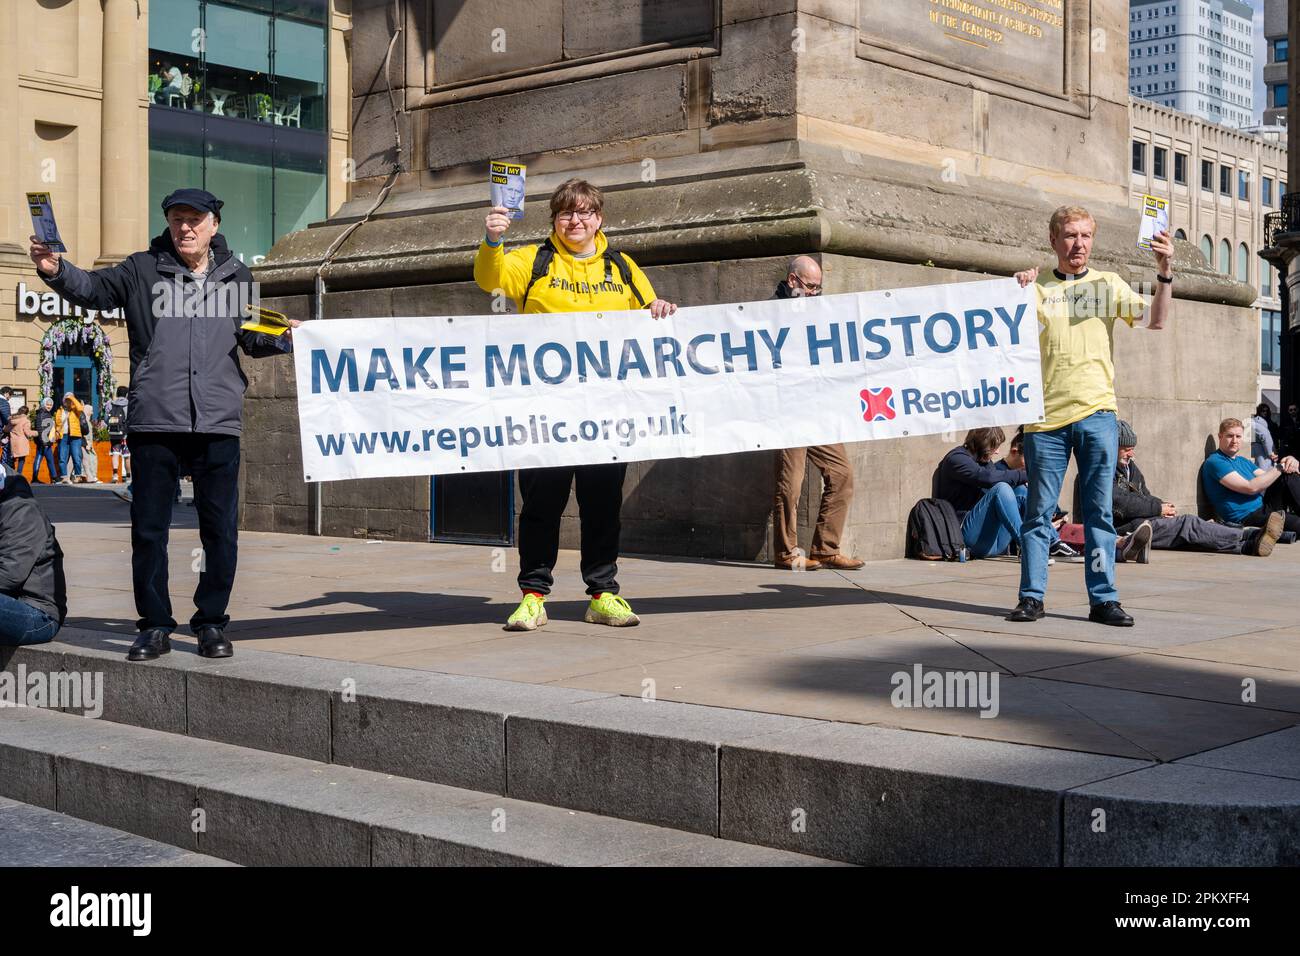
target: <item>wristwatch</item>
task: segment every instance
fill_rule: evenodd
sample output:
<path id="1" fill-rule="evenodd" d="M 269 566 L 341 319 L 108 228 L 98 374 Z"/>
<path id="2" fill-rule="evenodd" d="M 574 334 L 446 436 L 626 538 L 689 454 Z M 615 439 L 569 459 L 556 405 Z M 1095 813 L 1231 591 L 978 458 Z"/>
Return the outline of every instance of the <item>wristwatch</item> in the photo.
<path id="1" fill-rule="evenodd" d="M 1173 284 L 1173 275 L 1167 276 L 1167 277 L 1157 273 L 1156 278 L 1158 282 L 1165 284 Z"/>

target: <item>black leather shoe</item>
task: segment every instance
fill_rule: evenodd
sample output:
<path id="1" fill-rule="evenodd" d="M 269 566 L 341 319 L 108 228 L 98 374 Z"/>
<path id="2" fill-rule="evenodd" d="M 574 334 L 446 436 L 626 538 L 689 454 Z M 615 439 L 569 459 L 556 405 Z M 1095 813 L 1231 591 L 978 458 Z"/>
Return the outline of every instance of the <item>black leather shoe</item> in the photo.
<path id="1" fill-rule="evenodd" d="M 1031 622 L 1039 620 L 1045 616 L 1045 609 L 1042 601 L 1032 598 L 1022 598 L 1014 610 L 1007 616 L 1006 620 L 1012 622 Z"/>
<path id="2" fill-rule="evenodd" d="M 1123 610 L 1118 601 L 1111 601 L 1091 606 L 1089 614 L 1089 621 L 1112 626 L 1125 627 L 1130 627 L 1134 625 L 1134 619 Z"/>
<path id="3" fill-rule="evenodd" d="M 223 629 L 209 624 L 197 630 L 199 656 L 210 658 L 227 658 L 233 656 L 233 648 L 230 641 L 225 637 Z"/>
<path id="4" fill-rule="evenodd" d="M 170 652 L 171 648 L 168 631 L 161 628 L 155 628 L 140 632 L 137 638 L 129 650 L 127 660 L 132 661 L 142 661 L 155 660 L 160 656 Z"/>

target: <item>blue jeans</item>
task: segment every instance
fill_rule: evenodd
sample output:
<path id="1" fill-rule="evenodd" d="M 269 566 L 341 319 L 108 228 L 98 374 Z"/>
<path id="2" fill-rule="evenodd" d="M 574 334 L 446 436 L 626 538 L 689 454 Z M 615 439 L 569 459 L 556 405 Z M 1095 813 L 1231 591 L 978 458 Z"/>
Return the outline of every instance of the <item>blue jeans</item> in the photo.
<path id="1" fill-rule="evenodd" d="M 1022 522 L 1025 514 L 1027 502 L 1029 486 L 1026 484 L 1017 486 L 1013 489 L 1015 494 L 1018 507 Z M 1059 530 L 1052 524 L 1049 543 L 1049 547 L 1060 540 Z"/>
<path id="2" fill-rule="evenodd" d="M 48 472 L 47 480 L 52 482 L 58 479 L 59 475 L 55 460 L 53 445 L 36 445 L 36 455 L 33 466 L 32 482 L 34 483 L 38 480 L 41 464 L 46 463 Z"/>
<path id="3" fill-rule="evenodd" d="M 53 639 L 60 627 L 57 621 L 39 610 L 7 594 L 0 594 L 0 645 L 9 646 L 18 646 L 45 643 Z"/>
<path id="4" fill-rule="evenodd" d="M 73 477 L 80 474 L 82 470 L 82 438 L 71 436 L 61 438 L 59 445 L 60 449 L 60 467 L 63 475 Z M 70 454 L 74 465 L 74 470 L 69 473 L 68 466 L 69 456 Z"/>
<path id="5" fill-rule="evenodd" d="M 1052 431 L 1025 433 L 1024 452 L 1029 478 L 1029 489 L 1021 541 L 1021 569 L 1020 598 L 1045 599 L 1048 554 L 1052 539 L 1051 518 L 1057 505 L 1071 452 L 1076 458 L 1085 543 L 1085 581 L 1091 605 L 1119 600 L 1114 581 L 1116 531 L 1113 524 L 1112 503 L 1113 480 L 1118 454 L 1118 419 L 1114 411 L 1099 411 L 1077 422 Z"/>
<path id="6" fill-rule="evenodd" d="M 1001 555 L 1007 551 L 1011 541 L 1019 536 L 1021 525 L 1021 514 L 1014 489 L 1009 483 L 1000 482 L 986 490 L 977 504 L 967 513 L 962 522 L 962 536 L 972 558 L 977 559 Z"/>

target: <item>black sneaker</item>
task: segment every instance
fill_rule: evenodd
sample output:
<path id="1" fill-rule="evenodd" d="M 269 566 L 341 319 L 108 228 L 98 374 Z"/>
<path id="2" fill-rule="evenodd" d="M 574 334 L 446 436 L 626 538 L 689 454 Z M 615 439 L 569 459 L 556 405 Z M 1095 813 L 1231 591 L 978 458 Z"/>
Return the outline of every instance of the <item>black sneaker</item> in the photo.
<path id="1" fill-rule="evenodd" d="M 1069 544 L 1062 540 L 1058 539 L 1049 547 L 1049 555 L 1053 557 L 1059 557 L 1065 559 L 1076 559 L 1082 557 L 1079 551 Z"/>
<path id="2" fill-rule="evenodd" d="M 1042 601 L 1032 598 L 1021 598 L 1017 606 L 1005 619 L 1010 622 L 1031 622 L 1039 620 L 1045 615 L 1044 605 Z"/>
<path id="3" fill-rule="evenodd" d="M 1124 611 L 1118 601 L 1108 601 L 1091 607 L 1089 613 L 1089 621 L 1119 627 L 1130 627 L 1134 625 L 1134 619 Z"/>

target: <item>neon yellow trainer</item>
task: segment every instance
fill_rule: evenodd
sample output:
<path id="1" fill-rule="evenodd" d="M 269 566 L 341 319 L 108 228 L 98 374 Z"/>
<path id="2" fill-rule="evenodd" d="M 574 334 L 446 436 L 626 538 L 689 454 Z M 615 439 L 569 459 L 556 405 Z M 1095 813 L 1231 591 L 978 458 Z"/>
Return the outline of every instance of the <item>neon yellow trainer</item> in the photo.
<path id="1" fill-rule="evenodd" d="M 525 594 L 521 602 L 515 611 L 508 619 L 505 630 L 512 631 L 531 631 L 548 623 L 548 618 L 544 606 L 544 598 L 535 594 Z"/>
<path id="2" fill-rule="evenodd" d="M 584 617 L 585 622 L 618 627 L 635 626 L 639 624 L 639 618 L 632 611 L 627 601 L 620 596 L 609 592 L 603 592 L 591 600 Z"/>

